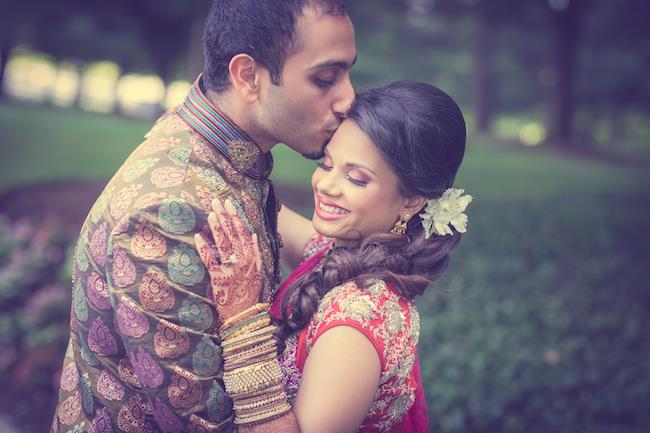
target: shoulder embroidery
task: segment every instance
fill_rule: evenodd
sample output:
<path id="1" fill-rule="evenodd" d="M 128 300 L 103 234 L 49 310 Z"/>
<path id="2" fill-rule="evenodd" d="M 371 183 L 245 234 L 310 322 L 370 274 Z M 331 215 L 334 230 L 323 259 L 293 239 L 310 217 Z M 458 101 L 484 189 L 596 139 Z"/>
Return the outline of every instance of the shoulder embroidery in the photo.
<path id="1" fill-rule="evenodd" d="M 399 421 L 412 405 L 415 399 L 415 390 L 411 375 L 415 359 L 415 349 L 419 334 L 419 317 L 413 304 L 401 298 L 383 282 L 379 280 L 366 289 L 359 289 L 354 282 L 347 282 L 330 290 L 322 299 L 317 312 L 308 325 L 307 336 L 307 351 L 311 350 L 316 336 L 320 330 L 335 322 L 350 322 L 353 326 L 360 327 L 371 339 L 382 359 L 382 369 L 379 388 L 363 425 L 369 430 L 387 432 Z"/>

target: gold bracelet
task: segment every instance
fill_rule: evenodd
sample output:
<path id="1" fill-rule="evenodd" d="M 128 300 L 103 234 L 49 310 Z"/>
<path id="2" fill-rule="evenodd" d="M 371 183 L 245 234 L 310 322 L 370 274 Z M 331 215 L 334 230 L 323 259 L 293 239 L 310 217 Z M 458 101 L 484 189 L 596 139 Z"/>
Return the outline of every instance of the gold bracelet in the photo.
<path id="1" fill-rule="evenodd" d="M 291 408 L 288 403 L 285 402 L 284 404 L 277 407 L 276 409 L 245 417 L 240 417 L 236 412 L 235 421 L 236 424 L 245 425 L 251 425 L 272 419 L 277 418 L 289 412 Z"/>
<path id="2" fill-rule="evenodd" d="M 266 369 L 268 367 L 272 364 L 272 361 L 262 361 L 264 362 L 259 362 L 252 364 L 250 364 L 244 367 L 237 369 L 236 374 L 239 376 L 243 376 L 249 374 L 249 372 L 253 372 Z"/>
<path id="3" fill-rule="evenodd" d="M 264 354 L 270 351 L 277 351 L 277 345 L 275 339 L 269 339 L 265 341 L 254 345 L 250 347 L 242 346 L 242 350 L 234 352 L 230 352 L 225 356 L 223 357 L 224 361 L 224 364 L 228 364 L 241 361 L 245 359 L 253 359 L 257 356 Z"/>
<path id="4" fill-rule="evenodd" d="M 233 407 L 234 407 L 235 411 L 244 411 L 262 408 L 262 407 L 276 403 L 281 400 L 286 399 L 286 395 L 283 393 L 276 393 L 276 394 L 266 398 L 249 403 L 242 404 L 234 403 Z"/>
<path id="5" fill-rule="evenodd" d="M 251 339 L 240 344 L 236 346 L 228 348 L 223 348 L 222 352 L 224 359 L 229 358 L 233 358 L 243 353 L 249 353 L 254 351 L 254 349 L 271 344 L 278 345 L 275 339 L 272 334 L 267 334 Z"/>
<path id="6" fill-rule="evenodd" d="M 235 332 L 242 328 L 247 327 L 251 324 L 259 321 L 266 318 L 270 319 L 268 312 L 262 312 L 242 321 L 237 324 L 230 327 L 221 332 L 220 337 L 224 340 L 228 339 L 230 335 Z"/>
<path id="7" fill-rule="evenodd" d="M 282 407 L 287 404 L 286 396 L 281 396 L 282 398 L 266 405 L 248 410 L 241 410 L 235 409 L 236 416 L 243 419 L 254 417 L 264 413 L 269 413 L 274 411 Z"/>
<path id="8" fill-rule="evenodd" d="M 256 377 L 254 380 L 249 378 L 244 381 L 242 380 L 224 381 L 227 393 L 234 401 L 238 395 L 255 391 L 257 391 L 273 387 L 282 383 L 282 377 L 273 377 L 269 375 Z"/>
<path id="9" fill-rule="evenodd" d="M 231 349 L 237 347 L 250 340 L 257 338 L 261 336 L 268 337 L 272 337 L 276 326 L 270 325 L 252 332 L 247 333 L 226 341 L 222 341 L 222 347 L 224 351 L 227 349 Z"/>
<path id="10" fill-rule="evenodd" d="M 225 348 L 222 353 L 224 358 L 232 358 L 237 354 L 246 351 L 250 351 L 256 347 L 267 343 L 274 340 L 272 335 L 268 334 L 266 335 L 262 335 L 256 336 L 245 341 L 238 345 L 233 347 Z"/>
<path id="11" fill-rule="evenodd" d="M 268 348 L 272 346 L 277 348 L 277 341 L 273 338 L 267 335 L 265 341 L 251 345 L 250 343 L 246 343 L 229 350 L 224 358 L 234 359 L 242 357 L 249 356 L 257 351 L 263 350 Z"/>
<path id="12" fill-rule="evenodd" d="M 224 372 L 229 372 L 246 366 L 252 363 L 256 363 L 264 361 L 271 361 L 277 359 L 277 354 L 275 353 L 275 349 L 272 348 L 269 352 L 260 354 L 254 358 L 250 359 L 248 358 L 235 362 L 224 364 Z"/>
<path id="13" fill-rule="evenodd" d="M 280 392 L 284 392 L 284 386 L 280 383 L 266 388 L 255 390 L 245 393 L 241 393 L 237 395 L 232 397 L 233 402 L 241 402 L 243 403 L 251 401 L 255 399 Z"/>
<path id="14" fill-rule="evenodd" d="M 278 361 L 275 358 L 274 360 L 260 363 L 223 373 L 223 379 L 227 392 L 231 397 L 254 390 L 265 389 L 282 381 L 282 372 Z"/>
<path id="15" fill-rule="evenodd" d="M 227 341 L 243 334 L 249 333 L 265 327 L 270 325 L 271 321 L 270 316 L 266 315 L 261 317 L 256 316 L 257 319 L 245 325 L 238 325 L 231 328 L 225 332 L 231 331 L 227 334 L 222 336 L 222 341 Z"/>
<path id="16" fill-rule="evenodd" d="M 243 318 L 250 314 L 256 314 L 262 312 L 268 312 L 270 308 L 270 304 L 266 303 L 258 303 L 239 313 L 232 317 L 227 319 L 219 328 L 219 333 L 221 333 L 239 321 Z"/>

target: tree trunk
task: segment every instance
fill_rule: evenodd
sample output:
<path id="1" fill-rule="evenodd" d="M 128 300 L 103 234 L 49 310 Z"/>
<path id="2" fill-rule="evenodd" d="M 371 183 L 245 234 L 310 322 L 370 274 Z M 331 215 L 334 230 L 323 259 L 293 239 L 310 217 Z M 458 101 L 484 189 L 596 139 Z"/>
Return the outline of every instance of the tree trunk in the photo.
<path id="1" fill-rule="evenodd" d="M 204 23 L 209 11 L 209 3 L 205 0 L 193 0 L 192 23 L 190 33 L 190 44 L 188 68 L 188 80 L 192 83 L 203 70 L 204 64 L 204 59 L 202 38 Z"/>
<path id="2" fill-rule="evenodd" d="M 5 99 L 4 84 L 4 79 L 6 68 L 9 58 L 12 47 L 10 39 L 5 35 L 0 35 L 0 100 Z"/>
<path id="3" fill-rule="evenodd" d="M 575 112 L 574 89 L 574 80 L 577 49 L 578 45 L 580 16 L 582 3 L 580 0 L 571 0 L 565 9 L 552 12 L 551 21 L 553 34 L 552 53 L 552 68 L 555 79 L 549 88 L 547 107 L 547 140 L 549 144 L 561 147 L 572 146 L 574 112 Z"/>
<path id="4" fill-rule="evenodd" d="M 493 52 L 494 26 L 488 15 L 485 11 L 479 10 L 477 17 L 477 24 L 475 35 L 474 69 L 475 83 L 475 107 L 476 129 L 477 133 L 484 134 L 489 132 L 494 105 L 494 86 L 493 63 Z"/>
<path id="5" fill-rule="evenodd" d="M 78 75 L 78 81 L 75 96 L 73 100 L 72 106 L 76 109 L 81 109 L 81 101 L 83 94 L 84 67 L 84 64 L 80 62 L 74 62 L 74 67 Z"/>

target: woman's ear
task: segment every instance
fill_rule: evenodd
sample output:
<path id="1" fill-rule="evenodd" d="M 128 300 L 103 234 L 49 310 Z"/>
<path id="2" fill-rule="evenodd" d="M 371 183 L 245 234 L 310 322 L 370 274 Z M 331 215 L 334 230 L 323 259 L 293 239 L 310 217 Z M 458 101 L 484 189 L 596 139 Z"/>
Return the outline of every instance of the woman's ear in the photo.
<path id="1" fill-rule="evenodd" d="M 259 85 L 260 67 L 257 63 L 254 58 L 247 54 L 240 53 L 234 56 L 229 63 L 229 69 L 230 79 L 234 90 L 241 95 L 244 100 L 248 102 L 254 102 L 259 96 Z"/>
<path id="2" fill-rule="evenodd" d="M 410 197 L 405 199 L 405 202 L 401 214 L 407 213 L 412 216 L 417 214 L 426 204 L 428 199 L 424 197 L 420 196 Z"/>

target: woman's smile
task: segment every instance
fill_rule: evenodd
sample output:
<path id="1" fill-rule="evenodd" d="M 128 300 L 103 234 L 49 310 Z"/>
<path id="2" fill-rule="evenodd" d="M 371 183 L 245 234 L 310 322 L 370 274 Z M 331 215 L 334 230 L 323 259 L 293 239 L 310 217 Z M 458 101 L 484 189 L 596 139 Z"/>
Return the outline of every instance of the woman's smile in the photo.
<path id="1" fill-rule="evenodd" d="M 324 199 L 317 194 L 315 194 L 315 210 L 318 217 L 324 220 L 331 221 L 338 220 L 343 218 L 350 213 L 350 211 L 331 202 Z"/>

